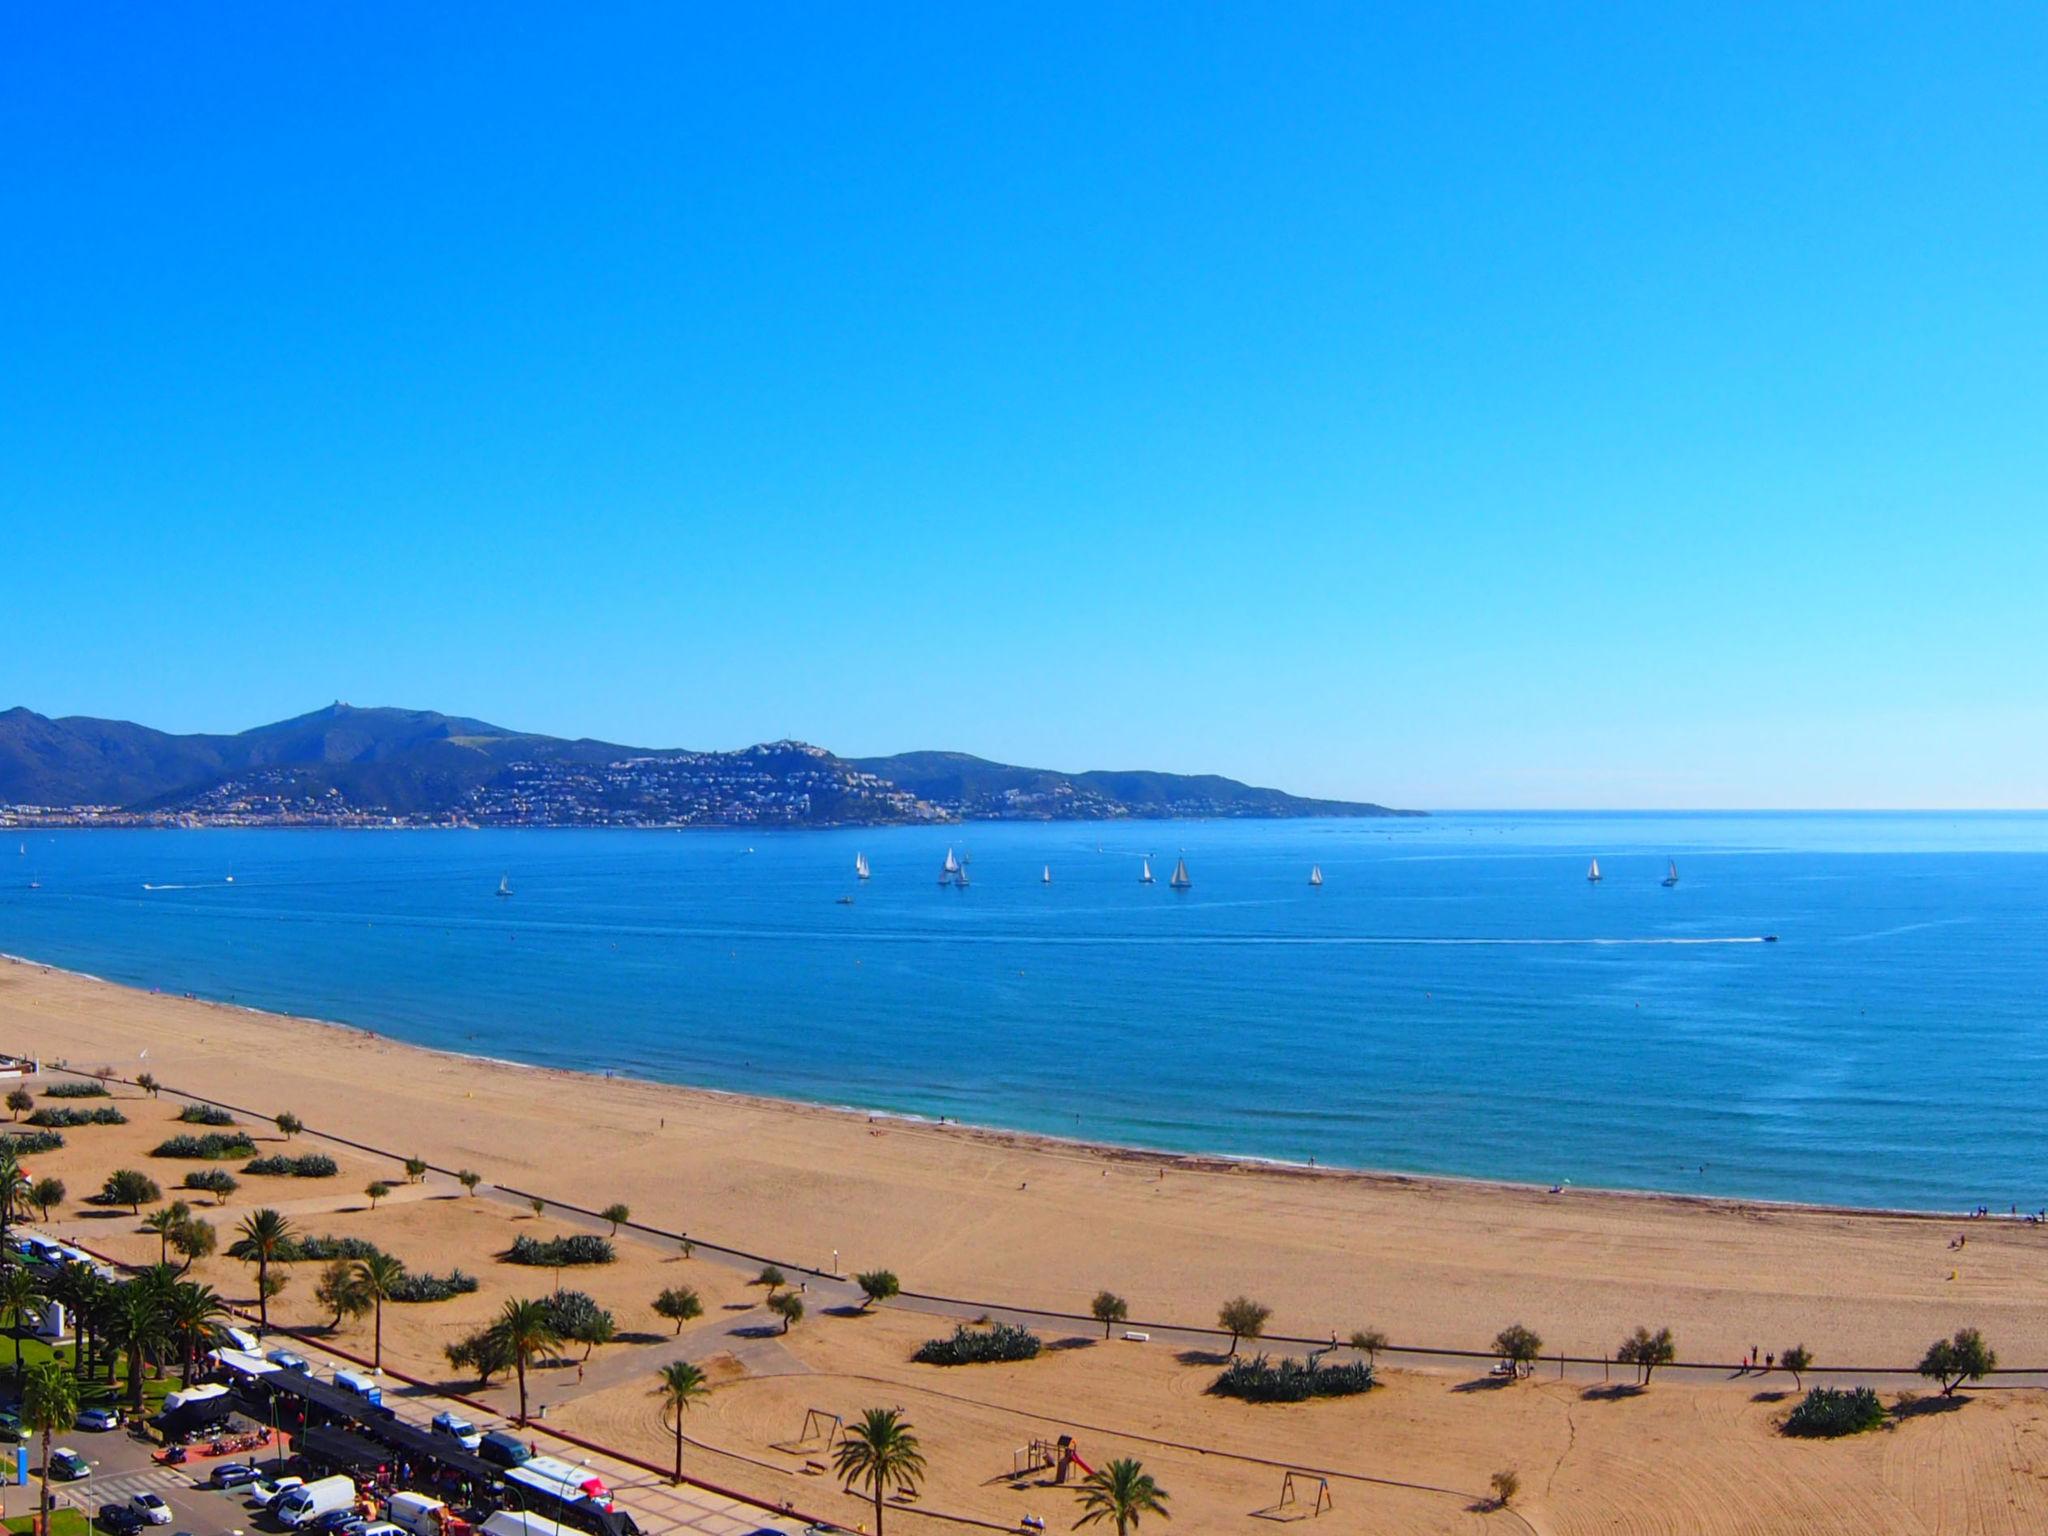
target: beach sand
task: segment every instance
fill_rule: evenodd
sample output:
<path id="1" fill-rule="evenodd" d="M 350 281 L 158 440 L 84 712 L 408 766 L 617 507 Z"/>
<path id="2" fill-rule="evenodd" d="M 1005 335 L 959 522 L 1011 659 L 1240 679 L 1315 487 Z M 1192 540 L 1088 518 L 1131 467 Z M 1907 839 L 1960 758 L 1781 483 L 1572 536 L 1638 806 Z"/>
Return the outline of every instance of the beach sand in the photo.
<path id="1" fill-rule="evenodd" d="M 134 1075 L 266 1114 L 292 1109 L 311 1127 L 592 1207 L 624 1200 L 639 1220 L 799 1264 L 892 1268 L 912 1290 L 1077 1313 L 1105 1286 L 1128 1298 L 1134 1320 L 1208 1325 L 1224 1297 L 1247 1291 L 1273 1308 L 1271 1331 L 1320 1338 L 1374 1325 L 1400 1344 L 1481 1350 L 1501 1326 L 1520 1319 L 1558 1350 L 1600 1356 L 1637 1323 L 1673 1328 L 1682 1359 L 1722 1360 L 1803 1341 L 1822 1365 L 1909 1366 L 1936 1335 L 1978 1325 L 2011 1365 L 2048 1365 L 2048 1228 L 1508 1186 L 1162 1158 L 425 1052 L 350 1029 L 133 991 L 27 964 L 0 964 L 0 1047 Z M 1477 1510 L 1492 1470 L 1520 1471 L 1525 1519 L 1541 1530 L 2023 1530 L 2048 1520 L 2048 1413 L 2039 1390 L 2001 1390 L 1845 1444 L 1794 1443 L 1777 1434 L 1787 1379 L 1704 1385 L 1662 1379 L 1642 1397 L 1604 1397 L 1581 1381 L 1484 1384 L 1484 1368 L 1388 1371 L 1386 1388 L 1351 1401 L 1253 1409 L 1202 1394 L 1215 1369 L 1164 1346 L 1088 1343 L 1101 1329 L 1045 1330 L 1077 1341 L 1024 1365 L 945 1371 L 908 1363 L 910 1349 L 947 1326 L 897 1309 L 859 1318 L 812 1316 L 786 1339 L 769 1335 L 745 1275 L 650 1243 L 622 1242 L 620 1264 L 565 1278 L 615 1309 L 628 1339 L 593 1356 L 588 1389 L 555 1389 L 554 1421 L 661 1462 L 669 1454 L 642 1379 L 674 1352 L 646 1304 L 663 1284 L 689 1283 L 705 1296 L 707 1319 L 685 1331 L 686 1353 L 711 1362 L 720 1390 L 693 1416 L 691 1464 L 709 1478 L 853 1520 L 858 1508 L 773 1442 L 790 1438 L 807 1408 L 902 1404 L 919 1424 L 933 1468 L 922 1504 L 1011 1526 L 1026 1511 L 1071 1526 L 1072 1494 L 1003 1482 L 1015 1446 L 1078 1424 L 1088 1459 L 1138 1454 L 1173 1493 L 1178 1529 L 1259 1529 L 1288 1463 L 1388 1479 L 1342 1481 L 1319 1530 L 1447 1530 L 1517 1518 Z M 362 1210 L 365 1182 L 403 1177 L 391 1163 L 317 1143 L 344 1163 L 336 1181 L 257 1181 L 209 1216 L 224 1232 L 254 1203 L 296 1203 L 304 1230 L 368 1234 L 418 1269 L 478 1272 L 484 1290 L 454 1303 L 386 1309 L 385 1347 L 392 1364 L 439 1379 L 441 1346 L 514 1294 L 541 1294 L 553 1278 L 492 1259 L 518 1230 L 545 1236 L 565 1225 L 434 1181 Z M 45 1164 L 73 1189 L 64 1223 L 85 1224 L 75 1202 L 115 1165 L 148 1166 L 168 1187 L 185 1169 L 142 1155 L 168 1132 L 178 1104 L 127 1098 L 133 1126 L 79 1129 Z M 154 1258 L 157 1242 L 118 1217 L 96 1216 L 92 1231 L 128 1259 Z M 317 1265 L 302 1265 L 278 1311 L 312 1322 Z M 253 1289 L 241 1266 L 214 1259 L 201 1272 L 233 1297 Z M 368 1324 L 350 1324 L 342 1341 L 367 1350 Z"/>

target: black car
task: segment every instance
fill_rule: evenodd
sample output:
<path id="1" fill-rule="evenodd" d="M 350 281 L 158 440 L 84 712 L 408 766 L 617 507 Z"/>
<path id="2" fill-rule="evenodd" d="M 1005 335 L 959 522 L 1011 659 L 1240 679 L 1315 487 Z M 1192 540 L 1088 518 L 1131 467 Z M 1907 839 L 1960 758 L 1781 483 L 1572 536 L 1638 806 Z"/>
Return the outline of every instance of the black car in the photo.
<path id="1" fill-rule="evenodd" d="M 482 1437 L 476 1452 L 482 1459 L 497 1465 L 509 1468 L 518 1466 L 530 1458 L 531 1453 L 527 1445 L 515 1436 L 503 1431 L 492 1431 Z"/>
<path id="2" fill-rule="evenodd" d="M 117 1536 L 133 1536 L 142 1530 L 144 1523 L 142 1516 L 126 1502 L 102 1504 L 98 1509 L 96 1523 L 102 1531 L 113 1533 Z"/>

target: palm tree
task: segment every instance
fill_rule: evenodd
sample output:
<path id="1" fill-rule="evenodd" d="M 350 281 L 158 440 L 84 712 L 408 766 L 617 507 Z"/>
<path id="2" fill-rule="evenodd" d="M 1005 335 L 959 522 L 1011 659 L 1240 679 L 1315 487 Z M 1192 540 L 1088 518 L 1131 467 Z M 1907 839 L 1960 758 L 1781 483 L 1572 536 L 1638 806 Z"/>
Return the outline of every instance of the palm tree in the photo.
<path id="1" fill-rule="evenodd" d="M 517 1375 L 519 1402 L 518 1424 L 523 1428 L 527 1422 L 527 1370 L 529 1362 L 537 1355 L 560 1344 L 561 1338 L 544 1304 L 536 1300 L 514 1298 L 506 1301 L 495 1327 L 512 1356 Z"/>
<path id="2" fill-rule="evenodd" d="M 1118 1458 L 1087 1476 L 1077 1489 L 1084 1512 L 1076 1522 L 1076 1527 L 1112 1520 L 1119 1536 L 1126 1536 L 1138 1527 L 1141 1515 L 1151 1513 L 1163 1519 L 1172 1518 L 1164 1506 L 1168 1496 L 1135 1458 Z"/>
<path id="3" fill-rule="evenodd" d="M 41 1471 L 37 1529 L 43 1533 L 49 1531 L 51 1507 L 49 1479 L 53 1434 L 70 1430 L 77 1418 L 80 1406 L 77 1382 L 52 1359 L 38 1364 L 29 1371 L 25 1383 L 21 1413 L 24 1429 L 40 1437 Z"/>
<path id="4" fill-rule="evenodd" d="M 25 1179 L 16 1149 L 11 1141 L 0 1142 L 0 1251 L 7 1248 L 7 1230 L 17 1214 L 17 1207 L 24 1189 Z"/>
<path id="5" fill-rule="evenodd" d="M 381 1324 L 383 1303 L 395 1294 L 406 1273 L 403 1263 L 392 1255 L 376 1252 L 356 1263 L 355 1278 L 362 1294 L 372 1301 L 375 1313 L 375 1342 L 373 1354 L 373 1367 L 381 1371 Z"/>
<path id="6" fill-rule="evenodd" d="M 280 1260 L 289 1251 L 293 1230 L 290 1220 L 274 1208 L 262 1208 L 247 1215 L 237 1228 L 241 1236 L 229 1249 L 230 1257 L 257 1264 L 258 1272 L 259 1326 L 264 1332 L 268 1330 L 267 1305 L 271 1292 L 268 1283 L 270 1263 Z"/>
<path id="7" fill-rule="evenodd" d="M 190 1387 L 196 1361 L 214 1341 L 220 1320 L 229 1315 L 229 1309 L 212 1287 L 199 1282 L 181 1281 L 173 1287 L 165 1313 L 165 1323 L 179 1350 L 181 1386 Z"/>
<path id="8" fill-rule="evenodd" d="M 160 1237 L 160 1262 L 167 1262 L 170 1239 L 180 1225 L 190 1217 L 190 1208 L 184 1201 L 177 1201 L 163 1209 L 153 1212 L 151 1216 L 142 1220 L 142 1227 Z"/>
<path id="9" fill-rule="evenodd" d="M 674 1483 L 682 1483 L 683 1430 L 684 1415 L 695 1402 L 708 1396 L 711 1389 L 703 1371 L 696 1365 L 685 1360 L 677 1360 L 661 1368 L 658 1374 L 659 1383 L 654 1393 L 661 1401 L 661 1420 L 667 1426 L 672 1414 L 674 1437 Z"/>
<path id="10" fill-rule="evenodd" d="M 13 1375 L 17 1394 L 21 1391 L 23 1372 L 20 1335 L 27 1313 L 38 1299 L 38 1289 L 34 1277 L 24 1265 L 18 1262 L 8 1262 L 0 1272 L 0 1319 L 4 1319 L 13 1340 Z"/>
<path id="11" fill-rule="evenodd" d="M 893 1409 L 870 1408 L 844 1434 L 834 1451 L 835 1469 L 850 1489 L 857 1483 L 867 1483 L 874 1502 L 876 1536 L 883 1532 L 883 1497 L 890 1488 L 912 1494 L 926 1466 L 911 1424 Z"/>
<path id="12" fill-rule="evenodd" d="M 155 1287 L 141 1279 L 117 1286 L 103 1327 L 108 1341 L 124 1352 L 130 1409 L 138 1414 L 144 1407 L 144 1366 L 154 1362 L 167 1333 L 160 1296 Z"/>

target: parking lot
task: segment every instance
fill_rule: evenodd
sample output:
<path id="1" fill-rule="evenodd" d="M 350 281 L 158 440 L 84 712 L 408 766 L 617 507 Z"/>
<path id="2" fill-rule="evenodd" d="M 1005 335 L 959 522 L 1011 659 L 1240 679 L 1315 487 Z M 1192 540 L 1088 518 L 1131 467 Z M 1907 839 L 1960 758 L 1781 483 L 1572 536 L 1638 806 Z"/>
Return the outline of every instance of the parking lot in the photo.
<path id="1" fill-rule="evenodd" d="M 186 1468 L 161 1467 L 151 1461 L 154 1446 L 119 1430 L 97 1432 L 75 1431 L 54 1443 L 78 1452 L 91 1466 L 90 1476 L 73 1482 L 52 1483 L 53 1499 L 94 1516 L 105 1503 L 124 1503 L 137 1493 L 150 1492 L 159 1496 L 170 1506 L 172 1521 L 158 1530 L 195 1536 L 237 1536 L 252 1529 L 252 1515 L 243 1491 L 219 1491 L 195 1486 L 187 1471 L 202 1479 L 209 1475 L 213 1462 L 196 1460 Z M 8 1517 L 34 1513 L 38 1492 L 34 1470 L 40 1460 L 36 1447 L 30 1446 L 31 1477 L 27 1486 L 6 1485 L 0 1504 Z"/>

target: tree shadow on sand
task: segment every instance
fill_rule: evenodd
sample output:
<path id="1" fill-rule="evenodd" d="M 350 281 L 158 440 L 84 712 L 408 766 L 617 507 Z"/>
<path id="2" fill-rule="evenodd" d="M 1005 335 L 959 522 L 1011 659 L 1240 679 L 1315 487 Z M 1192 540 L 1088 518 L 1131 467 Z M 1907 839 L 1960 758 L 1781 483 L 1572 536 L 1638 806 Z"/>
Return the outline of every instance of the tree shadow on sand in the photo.
<path id="1" fill-rule="evenodd" d="M 1586 1388 L 1581 1395 L 1583 1401 L 1615 1401 L 1631 1399 L 1643 1395 L 1647 1388 L 1643 1384 L 1628 1382 L 1624 1383 L 1610 1383 Z"/>
<path id="2" fill-rule="evenodd" d="M 1226 1354 L 1200 1349 L 1186 1349 L 1175 1354 L 1175 1360 L 1182 1365 L 1193 1366 L 1223 1366 L 1230 1357 Z"/>

